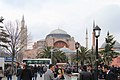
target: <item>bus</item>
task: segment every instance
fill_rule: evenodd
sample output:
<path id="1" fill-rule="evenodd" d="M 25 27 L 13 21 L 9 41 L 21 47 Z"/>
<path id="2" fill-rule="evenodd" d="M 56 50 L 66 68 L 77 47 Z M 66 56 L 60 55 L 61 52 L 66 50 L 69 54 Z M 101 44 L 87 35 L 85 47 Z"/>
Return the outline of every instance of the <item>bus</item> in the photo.
<path id="1" fill-rule="evenodd" d="M 23 63 L 25 63 L 29 65 L 37 65 L 41 64 L 44 65 L 42 64 L 49 66 L 47 65 L 51 64 L 51 59 L 47 58 L 40 58 L 36 59 L 23 59 Z"/>

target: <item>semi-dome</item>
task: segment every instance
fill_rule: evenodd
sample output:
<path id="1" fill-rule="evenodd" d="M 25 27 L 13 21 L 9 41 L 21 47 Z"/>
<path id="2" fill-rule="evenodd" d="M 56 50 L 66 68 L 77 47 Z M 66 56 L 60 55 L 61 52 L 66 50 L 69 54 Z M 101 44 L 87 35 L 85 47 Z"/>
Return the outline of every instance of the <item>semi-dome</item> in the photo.
<path id="1" fill-rule="evenodd" d="M 47 37 L 51 37 L 60 38 L 67 38 L 67 39 L 71 37 L 68 33 L 67 35 L 67 32 L 61 29 L 56 29 L 52 31 L 51 30 L 50 34 L 47 35 Z"/>
<path id="2" fill-rule="evenodd" d="M 114 45 L 113 44 L 113 48 L 118 49 L 120 49 L 120 43 L 116 41 Z M 101 48 L 105 48 L 105 47 L 107 43 L 105 42 L 104 42 L 101 47 Z"/>
<path id="3" fill-rule="evenodd" d="M 74 53 L 76 52 L 71 50 L 68 48 L 64 47 L 59 49 L 61 50 L 59 51 L 62 51 L 66 53 Z"/>

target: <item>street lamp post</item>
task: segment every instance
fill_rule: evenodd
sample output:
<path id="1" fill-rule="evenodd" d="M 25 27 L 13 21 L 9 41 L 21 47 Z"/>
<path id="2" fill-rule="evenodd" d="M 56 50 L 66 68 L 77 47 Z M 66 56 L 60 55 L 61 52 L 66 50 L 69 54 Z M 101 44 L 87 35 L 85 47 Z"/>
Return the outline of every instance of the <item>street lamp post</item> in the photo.
<path id="1" fill-rule="evenodd" d="M 51 49 L 51 50 L 51 63 L 54 61 L 52 61 L 53 49 Z"/>
<path id="2" fill-rule="evenodd" d="M 95 80 L 98 80 L 98 38 L 100 35 L 101 28 L 100 30 L 99 26 L 95 25 L 97 26 L 93 29 L 96 39 L 96 69 L 97 79 Z"/>
<path id="3" fill-rule="evenodd" d="M 78 53 L 79 53 L 78 49 L 80 45 L 77 41 L 75 44 L 76 51 L 77 61 L 77 74 L 78 72 Z"/>

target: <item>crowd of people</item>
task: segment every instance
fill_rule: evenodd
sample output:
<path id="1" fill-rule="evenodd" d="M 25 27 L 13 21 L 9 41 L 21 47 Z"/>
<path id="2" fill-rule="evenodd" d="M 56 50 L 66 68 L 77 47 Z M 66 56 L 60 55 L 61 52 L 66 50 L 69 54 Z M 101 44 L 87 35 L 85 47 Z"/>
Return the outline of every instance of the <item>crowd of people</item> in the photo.
<path id="1" fill-rule="evenodd" d="M 64 80 L 65 79 L 64 76 L 64 72 L 63 68 L 61 68 L 57 66 L 55 66 L 51 64 L 48 66 L 44 65 L 40 65 L 36 66 L 37 65 L 32 66 L 28 66 L 25 64 L 22 65 L 22 69 L 19 63 L 17 63 L 16 67 L 17 65 L 17 70 L 16 77 L 17 75 L 17 80 L 37 80 L 37 75 L 38 73 L 40 77 L 42 77 L 44 73 L 44 80 Z"/>
<path id="2" fill-rule="evenodd" d="M 15 75 L 17 78 L 17 80 L 37 80 L 37 74 L 39 74 L 41 78 L 43 75 L 47 70 L 47 66 L 46 65 L 42 66 L 44 65 L 40 65 L 36 66 L 37 65 L 32 66 L 24 64 L 22 64 L 18 63 L 17 61 L 15 66 L 10 65 L 12 64 L 7 64 L 3 72 L 3 68 L 1 66 L 0 69 L 0 80 L 2 80 L 3 77 L 6 77 L 7 79 L 8 80 L 15 80 L 11 78 L 13 77 L 11 76 Z"/>
<path id="3" fill-rule="evenodd" d="M 109 66 L 104 64 L 100 64 L 98 67 L 98 71 L 94 65 L 94 67 L 91 65 L 84 65 L 79 67 L 79 70 L 78 73 L 79 71 L 78 80 L 120 80 L 120 67 Z M 73 72 L 77 71 L 75 70 L 76 68 L 75 67 L 71 67 L 68 69 L 65 70 L 69 70 L 65 72 L 67 73 L 68 71 L 70 75 L 71 72 Z"/>
<path id="4" fill-rule="evenodd" d="M 91 65 L 84 65 L 79 67 L 79 71 L 77 72 L 79 72 L 77 76 L 78 76 L 77 80 L 120 80 L 120 67 L 109 66 L 104 64 L 100 64 L 98 67 L 98 71 L 94 65 L 94 67 Z M 72 73 L 76 73 L 77 71 L 77 67 L 75 66 L 70 66 L 72 67 L 68 66 L 63 68 L 60 70 L 65 72 L 64 73 L 63 75 L 63 73 L 59 73 L 55 76 L 54 76 L 56 73 L 56 71 L 60 72 L 59 71 L 55 69 L 60 69 L 55 67 L 57 66 L 51 65 L 49 67 L 49 70 L 45 73 L 44 78 L 45 76 L 45 80 L 66 80 L 64 77 L 64 74 L 69 75 L 67 76 L 71 77 L 72 75 Z"/>
<path id="5" fill-rule="evenodd" d="M 47 66 L 46 65 L 42 66 L 44 65 L 37 65 L 39 66 L 33 65 L 35 66 L 29 66 L 25 64 L 22 65 L 22 68 L 18 62 L 17 64 L 17 70 L 16 77 L 17 75 L 17 80 L 37 80 L 37 75 L 38 73 L 41 78 L 42 76 L 47 70 Z"/>
<path id="6" fill-rule="evenodd" d="M 14 70 L 10 64 L 6 67 L 5 71 L 2 70 L 2 67 L 0 67 L 0 80 L 5 76 L 7 77 L 7 80 L 13 80 L 12 77 L 13 73 L 15 76 L 16 74 L 17 80 L 37 80 L 38 75 L 40 77 L 44 77 L 44 80 L 66 80 L 65 77 L 66 79 L 65 75 L 70 76 L 68 77 L 72 77 L 72 73 L 76 73 L 78 72 L 77 78 L 78 76 L 77 80 L 98 80 L 96 79 L 101 80 L 120 80 L 120 68 L 118 67 L 111 66 L 111 67 L 104 64 L 102 64 L 98 66 L 98 70 L 94 67 L 91 65 L 87 65 L 79 66 L 79 68 L 78 70 L 76 66 L 65 66 L 63 67 L 51 64 L 48 66 L 40 64 L 40 65 L 29 66 L 25 64 L 21 64 L 17 62 L 16 64 L 16 68 L 14 68 Z"/>

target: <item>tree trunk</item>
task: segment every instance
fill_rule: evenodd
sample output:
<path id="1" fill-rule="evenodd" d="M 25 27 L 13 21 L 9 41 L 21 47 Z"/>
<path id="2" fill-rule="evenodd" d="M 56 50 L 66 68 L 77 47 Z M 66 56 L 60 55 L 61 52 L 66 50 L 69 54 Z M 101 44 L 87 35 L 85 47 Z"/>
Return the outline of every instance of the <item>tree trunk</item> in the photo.
<path id="1" fill-rule="evenodd" d="M 12 69 L 12 75 L 13 73 L 14 67 L 14 63 L 15 51 L 13 49 L 12 58 L 12 65 L 11 63 Z"/>
<path id="2" fill-rule="evenodd" d="M 85 65 L 84 64 L 84 60 L 81 60 L 81 66 Z"/>

